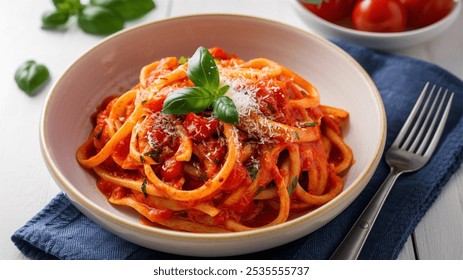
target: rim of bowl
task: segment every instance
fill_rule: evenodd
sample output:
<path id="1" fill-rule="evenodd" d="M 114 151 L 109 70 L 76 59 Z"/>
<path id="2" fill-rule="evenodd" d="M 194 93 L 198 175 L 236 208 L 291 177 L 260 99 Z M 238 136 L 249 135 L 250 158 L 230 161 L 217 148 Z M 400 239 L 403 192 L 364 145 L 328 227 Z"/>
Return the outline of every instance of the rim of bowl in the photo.
<path id="1" fill-rule="evenodd" d="M 380 39 L 398 38 L 418 35 L 419 34 L 424 33 L 437 27 L 445 25 L 445 23 L 449 22 L 453 22 L 457 17 L 460 11 L 461 1 L 458 0 L 454 0 L 454 6 L 451 12 L 441 19 L 434 23 L 420 28 L 407 30 L 399 32 L 374 32 L 357 30 L 333 23 L 318 16 L 313 13 L 304 7 L 300 1 L 301 0 L 293 0 L 297 4 L 299 9 L 305 14 L 322 25 L 329 28 L 355 36 L 372 37 Z"/>
<path id="2" fill-rule="evenodd" d="M 200 240 L 218 239 L 222 240 L 233 239 L 259 234 L 268 234 L 284 228 L 291 228 L 314 218 L 328 210 L 342 205 L 342 201 L 346 198 L 352 199 L 339 213 L 353 202 L 358 194 L 363 190 L 375 171 L 382 155 L 386 139 L 386 116 L 383 103 L 375 84 L 369 75 L 354 59 L 338 46 L 310 32 L 288 24 L 255 16 L 236 14 L 207 13 L 172 17 L 140 24 L 120 31 L 103 39 L 78 58 L 61 74 L 48 93 L 41 116 L 39 136 L 42 156 L 51 174 L 65 195 L 70 199 L 72 203 L 76 203 L 98 216 L 107 219 L 116 224 L 134 231 L 171 238 L 184 238 Z M 241 18 L 284 27 L 300 32 L 322 43 L 327 47 L 341 54 L 354 65 L 366 80 L 372 92 L 379 111 L 381 131 L 380 139 L 375 148 L 375 156 L 369 161 L 368 165 L 350 185 L 344 187 L 343 191 L 331 201 L 299 217 L 277 225 L 242 232 L 220 233 L 192 233 L 152 227 L 129 221 L 120 216 L 110 213 L 88 198 L 73 186 L 60 171 L 51 154 L 46 133 L 47 129 L 46 125 L 47 113 L 50 109 L 50 100 L 56 95 L 55 88 L 71 69 L 82 59 L 89 55 L 95 50 L 115 38 L 150 25 L 172 21 L 185 20 L 193 18 L 211 19 L 215 17 L 226 18 Z M 338 216 L 334 215 L 331 219 Z"/>

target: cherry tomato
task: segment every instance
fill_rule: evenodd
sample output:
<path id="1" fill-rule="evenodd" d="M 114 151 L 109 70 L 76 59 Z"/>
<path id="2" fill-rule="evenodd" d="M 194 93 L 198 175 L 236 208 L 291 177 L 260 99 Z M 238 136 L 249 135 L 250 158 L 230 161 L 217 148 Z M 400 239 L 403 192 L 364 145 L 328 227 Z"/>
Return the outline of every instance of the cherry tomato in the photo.
<path id="1" fill-rule="evenodd" d="M 161 173 L 163 180 L 168 181 L 172 181 L 172 180 L 180 178 L 183 172 L 183 162 L 175 160 L 174 158 L 168 158 L 163 164 L 161 169 Z"/>
<path id="2" fill-rule="evenodd" d="M 353 7 L 355 3 L 355 0 L 325 0 L 320 4 L 313 4 L 309 3 L 301 2 L 306 8 L 323 19 L 333 22 L 350 16 Z"/>
<path id="3" fill-rule="evenodd" d="M 214 58 L 222 59 L 225 60 L 229 58 L 228 54 L 222 49 L 218 47 L 213 47 L 215 48 L 210 48 L 209 51 Z"/>
<path id="4" fill-rule="evenodd" d="M 193 113 L 189 113 L 186 117 L 183 125 L 189 136 L 193 138 L 194 140 L 201 141 L 206 139 L 213 135 L 216 131 L 219 124 L 218 119 L 206 119 Z"/>
<path id="5" fill-rule="evenodd" d="M 450 13 L 453 8 L 454 2 L 453 0 L 400 0 L 406 8 L 408 15 L 407 20 L 409 27 L 414 28 L 420 28 L 434 23 L 438 21 L 443 18 Z"/>
<path id="6" fill-rule="evenodd" d="M 381 32 L 399 32 L 405 30 L 407 15 L 405 6 L 398 0 L 360 0 L 355 4 L 352 15 L 352 20 L 355 28 L 362 31 Z"/>

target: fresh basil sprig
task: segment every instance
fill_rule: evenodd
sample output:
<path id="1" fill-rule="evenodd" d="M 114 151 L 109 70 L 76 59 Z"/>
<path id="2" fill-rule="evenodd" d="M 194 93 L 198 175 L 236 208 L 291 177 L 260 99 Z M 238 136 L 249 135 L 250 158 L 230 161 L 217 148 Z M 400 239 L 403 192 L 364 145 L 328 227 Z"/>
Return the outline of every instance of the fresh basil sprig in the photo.
<path id="1" fill-rule="evenodd" d="M 46 29 L 64 29 L 69 21 L 70 17 L 77 17 L 77 23 L 80 29 L 89 34 L 102 35 L 108 35 L 123 29 L 125 22 L 131 20 L 139 18 L 155 8 L 155 4 L 153 0 L 90 0 L 88 4 L 84 5 L 78 0 L 52 0 L 55 7 L 55 11 L 47 11 L 42 16 L 42 27 Z"/>
<path id="2" fill-rule="evenodd" d="M 49 72 L 47 67 L 32 60 L 28 60 L 21 65 L 15 72 L 15 80 L 19 88 L 32 97 L 49 79 Z"/>
<path id="3" fill-rule="evenodd" d="M 199 113 L 211 107 L 215 116 L 221 121 L 234 124 L 238 124 L 239 120 L 238 112 L 234 103 L 229 97 L 224 94 L 230 89 L 228 85 L 220 87 L 220 81 L 219 72 L 213 56 L 209 52 L 205 47 L 199 47 L 194 54 L 188 61 L 188 67 L 187 74 L 189 78 L 195 85 L 194 87 L 188 87 L 182 88 L 169 94 L 163 104 L 163 113 L 170 114 L 176 114 L 180 115 L 190 113 Z"/>

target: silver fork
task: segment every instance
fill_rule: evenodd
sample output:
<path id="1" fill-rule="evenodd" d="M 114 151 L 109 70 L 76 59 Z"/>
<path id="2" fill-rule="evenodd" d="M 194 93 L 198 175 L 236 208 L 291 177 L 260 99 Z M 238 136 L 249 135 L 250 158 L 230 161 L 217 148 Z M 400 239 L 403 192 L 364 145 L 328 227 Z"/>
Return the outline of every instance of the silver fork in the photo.
<path id="1" fill-rule="evenodd" d="M 441 98 L 443 88 L 436 89 L 435 84 L 428 94 L 429 81 L 423 89 L 417 101 L 405 123 L 392 145 L 386 153 L 386 161 L 390 168 L 390 173 L 380 187 L 377 192 L 330 259 L 357 259 L 380 211 L 390 191 L 396 180 L 401 174 L 418 170 L 426 164 L 435 150 L 444 128 L 450 109 L 453 98 L 453 92 L 448 99 L 448 90 L 446 90 Z"/>

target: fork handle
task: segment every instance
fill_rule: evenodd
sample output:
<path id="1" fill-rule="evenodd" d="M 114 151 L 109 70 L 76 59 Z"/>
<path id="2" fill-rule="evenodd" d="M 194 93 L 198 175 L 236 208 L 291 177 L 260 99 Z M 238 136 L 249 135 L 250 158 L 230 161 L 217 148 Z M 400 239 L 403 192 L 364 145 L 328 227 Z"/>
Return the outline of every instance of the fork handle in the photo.
<path id="1" fill-rule="evenodd" d="M 402 173 L 391 168 L 389 175 L 387 177 L 354 225 L 331 257 L 330 260 L 353 260 L 357 259 L 369 234 L 382 207 L 390 191 L 396 180 Z"/>

